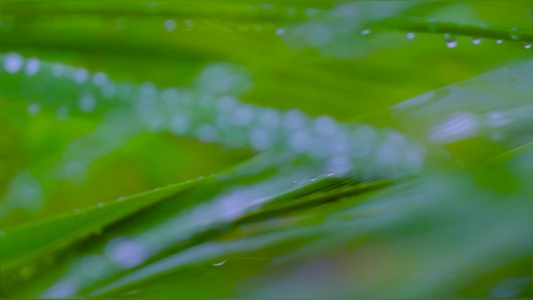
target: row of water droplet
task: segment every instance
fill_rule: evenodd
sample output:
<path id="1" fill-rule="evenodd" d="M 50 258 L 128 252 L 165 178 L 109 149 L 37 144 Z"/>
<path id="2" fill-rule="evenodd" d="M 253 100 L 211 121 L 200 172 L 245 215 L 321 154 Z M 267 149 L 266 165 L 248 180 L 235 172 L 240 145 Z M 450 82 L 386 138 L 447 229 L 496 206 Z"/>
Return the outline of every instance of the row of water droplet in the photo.
<path id="1" fill-rule="evenodd" d="M 443 34 L 444 38 L 446 47 L 451 48 L 455 48 L 458 44 L 459 42 L 457 38 L 449 34 Z M 474 45 L 480 45 L 482 42 L 482 38 L 472 38 L 470 42 Z M 416 38 L 416 33 L 412 32 L 405 33 L 406 38 L 411 40 Z M 365 29 L 361 30 L 360 34 L 366 36 L 366 35 L 370 35 L 373 31 L 370 29 Z M 524 48 L 529 49 L 531 49 L 532 44 L 528 42 L 524 42 Z M 495 39 L 495 43 L 498 44 L 502 44 L 504 40 L 500 39 Z"/>

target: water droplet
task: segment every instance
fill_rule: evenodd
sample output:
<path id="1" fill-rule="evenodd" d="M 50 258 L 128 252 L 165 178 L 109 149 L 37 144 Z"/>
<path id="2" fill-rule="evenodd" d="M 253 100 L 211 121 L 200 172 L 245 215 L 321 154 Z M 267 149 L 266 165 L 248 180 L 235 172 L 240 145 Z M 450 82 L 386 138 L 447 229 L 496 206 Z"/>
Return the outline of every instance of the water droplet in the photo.
<path id="1" fill-rule="evenodd" d="M 218 263 L 214 263 L 213 266 L 220 266 L 226 263 L 228 260 L 227 259 L 223 261 Z"/>
<path id="2" fill-rule="evenodd" d="M 92 96 L 88 95 L 83 95 L 79 100 L 79 105 L 80 111 L 85 112 L 89 112 L 93 111 L 96 105 L 96 101 L 95 100 Z"/>
<path id="3" fill-rule="evenodd" d="M 178 135 L 182 135 L 186 133 L 189 129 L 191 125 L 191 118 L 185 115 L 181 115 L 183 116 L 175 116 L 171 122 L 170 127 L 171 132 Z"/>
<path id="4" fill-rule="evenodd" d="M 104 202 L 99 202 L 99 204 L 98 202 L 96 206 L 100 206 L 99 207 L 104 205 L 106 203 Z"/>
<path id="5" fill-rule="evenodd" d="M 275 32 L 277 33 L 275 34 L 279 36 L 284 34 L 286 30 L 283 28 L 276 28 Z"/>
<path id="6" fill-rule="evenodd" d="M 501 39 L 497 39 L 496 42 L 498 44 L 502 44 L 503 41 Z"/>
<path id="7" fill-rule="evenodd" d="M 479 45 L 482 41 L 483 40 L 479 38 L 476 38 L 472 39 L 472 44 L 477 45 Z"/>
<path id="8" fill-rule="evenodd" d="M 218 135 L 216 129 L 213 125 L 204 124 L 200 126 L 199 127 L 196 134 L 200 141 L 208 143 L 208 142 L 212 142 L 216 140 Z"/>
<path id="9" fill-rule="evenodd" d="M 252 146 L 256 149 L 260 151 L 265 151 L 269 149 L 272 145 L 272 139 L 270 134 L 269 131 L 260 128 L 256 129 L 251 129 L 249 139 Z"/>
<path id="10" fill-rule="evenodd" d="M 334 136 L 337 130 L 337 125 L 336 121 L 332 118 L 328 116 L 320 116 L 315 119 L 314 123 L 315 131 L 321 136 L 325 137 L 329 137 Z"/>
<path id="11" fill-rule="evenodd" d="M 458 41 L 456 40 L 450 40 L 446 41 L 446 46 L 449 48 L 454 48 L 458 45 Z"/>
<path id="12" fill-rule="evenodd" d="M 27 75 L 31 76 L 36 74 L 39 71 L 40 67 L 40 61 L 36 58 L 32 58 L 28 60 L 25 70 Z"/>
<path id="13" fill-rule="evenodd" d="M 329 172 L 325 175 L 327 176 L 330 177 L 328 176 L 332 176 L 335 174 L 333 172 Z"/>
<path id="14" fill-rule="evenodd" d="M 75 69 L 72 75 L 72 77 L 75 82 L 80 84 L 86 82 L 89 76 L 89 72 L 86 69 L 82 68 L 78 68 L 76 69 Z"/>
<path id="15" fill-rule="evenodd" d="M 175 30 L 177 26 L 174 20 L 170 19 L 168 20 L 166 20 L 163 25 L 166 29 L 166 30 L 170 32 L 171 31 Z"/>
<path id="16" fill-rule="evenodd" d="M 108 78 L 107 74 L 100 72 L 98 72 L 94 74 L 92 79 L 93 83 L 97 86 L 103 86 L 107 83 L 108 79 Z"/>
<path id="17" fill-rule="evenodd" d="M 295 130 L 300 128 L 304 126 L 306 120 L 304 115 L 301 111 L 295 109 L 286 111 L 284 118 L 284 124 L 287 129 L 291 130 Z"/>
<path id="18" fill-rule="evenodd" d="M 191 21 L 189 20 L 185 20 L 184 23 L 188 28 L 192 28 L 193 25 Z"/>
<path id="19" fill-rule="evenodd" d="M 15 52 L 11 52 L 6 55 L 3 62 L 4 68 L 7 72 L 12 74 L 16 73 L 20 71 L 23 65 L 23 57 L 19 54 Z"/>
<path id="20" fill-rule="evenodd" d="M 52 72 L 53 76 L 58 77 L 59 77 L 63 74 L 64 68 L 64 66 L 60 64 L 55 64 L 52 68 Z"/>
<path id="21" fill-rule="evenodd" d="M 120 201 L 125 199 L 126 197 L 127 196 L 122 196 L 120 197 L 116 200 Z"/>
<path id="22" fill-rule="evenodd" d="M 525 45 L 524 43 L 524 47 L 527 49 L 530 49 L 532 45 L 531 43 L 527 43 Z"/>
<path id="23" fill-rule="evenodd" d="M 28 105 L 28 110 L 29 114 L 33 116 L 38 114 L 40 112 L 41 108 L 42 107 L 38 104 L 34 103 Z"/>
<path id="24" fill-rule="evenodd" d="M 314 182 L 318 179 L 315 177 L 311 178 L 310 179 L 311 182 Z"/>
<path id="25" fill-rule="evenodd" d="M 406 33 L 406 38 L 409 39 L 414 39 L 416 36 L 416 34 L 411 32 L 410 33 Z"/>
<path id="26" fill-rule="evenodd" d="M 233 115 L 232 122 L 237 126 L 243 127 L 249 124 L 253 119 L 253 113 L 252 109 L 248 106 L 241 106 L 236 109 Z"/>
<path id="27" fill-rule="evenodd" d="M 361 32 L 362 35 L 367 35 L 371 33 L 372 33 L 371 29 L 363 29 Z"/>
<path id="28" fill-rule="evenodd" d="M 128 240 L 122 237 L 118 237 L 113 239 L 106 245 L 105 250 L 107 257 L 114 263 L 120 267 L 124 269 L 135 267 L 141 264 L 145 261 L 148 256 L 148 250 L 145 245 L 141 242 L 136 240 Z"/>

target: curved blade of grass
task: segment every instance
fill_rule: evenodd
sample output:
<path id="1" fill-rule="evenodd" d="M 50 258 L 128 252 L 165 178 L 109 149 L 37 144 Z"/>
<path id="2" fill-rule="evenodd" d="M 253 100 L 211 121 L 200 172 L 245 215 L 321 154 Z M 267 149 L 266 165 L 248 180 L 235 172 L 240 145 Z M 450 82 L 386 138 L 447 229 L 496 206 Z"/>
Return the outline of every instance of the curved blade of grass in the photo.
<path id="1" fill-rule="evenodd" d="M 158 202 L 192 187 L 206 179 L 204 178 L 177 184 L 127 197 L 86 209 L 26 224 L 4 231 L 1 241 L 0 256 L 3 270 L 14 268 L 21 264 L 25 264 L 38 256 L 43 256 L 52 251 L 67 247 L 72 243 L 88 236 L 119 220 L 142 210 Z"/>

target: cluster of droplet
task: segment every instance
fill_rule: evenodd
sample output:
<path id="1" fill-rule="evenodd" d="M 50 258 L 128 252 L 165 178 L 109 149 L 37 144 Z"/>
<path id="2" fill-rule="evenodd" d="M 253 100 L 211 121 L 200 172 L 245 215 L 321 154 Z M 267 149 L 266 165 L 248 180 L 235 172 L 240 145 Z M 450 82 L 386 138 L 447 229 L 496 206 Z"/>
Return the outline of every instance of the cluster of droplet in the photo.
<path id="1" fill-rule="evenodd" d="M 329 116 L 311 117 L 296 109 L 286 111 L 243 103 L 236 98 L 252 86 L 247 77 L 234 73 L 230 64 L 216 64 L 206 67 L 191 87 L 161 89 L 149 81 L 138 85 L 129 82 L 120 83 L 111 81 L 105 73 L 91 73 L 84 69 L 57 64 L 40 63 L 35 59 L 26 60 L 17 53 L 9 53 L 3 57 L 4 71 L 10 75 L 19 75 L 23 68 L 32 72 L 22 75 L 21 85 L 13 87 L 25 90 L 36 90 L 32 77 L 39 73 L 39 64 L 51 66 L 48 70 L 53 77 L 60 76 L 55 85 L 46 85 L 51 90 L 60 90 L 65 86 L 78 85 L 79 89 L 72 99 L 62 99 L 63 103 L 77 103 L 77 110 L 90 113 L 101 101 L 106 104 L 111 100 L 121 100 L 133 107 L 133 116 L 150 132 L 168 131 L 177 135 L 197 139 L 203 142 L 217 143 L 232 148 L 251 148 L 257 151 L 277 150 L 303 156 L 311 160 L 324 162 L 325 168 L 343 176 L 349 174 L 355 166 L 373 173 L 373 164 L 381 164 L 381 169 L 397 174 L 416 172 L 421 168 L 421 160 L 413 158 L 422 156 L 422 151 L 411 143 L 407 142 L 401 134 L 392 130 L 377 130 L 365 124 L 347 124 L 339 123 Z M 27 107 L 30 114 L 38 113 L 38 103 L 32 103 Z M 69 106 L 60 106 L 57 111 L 59 119 L 63 108 L 68 113 Z M 51 76 L 42 71 L 41 77 Z"/>

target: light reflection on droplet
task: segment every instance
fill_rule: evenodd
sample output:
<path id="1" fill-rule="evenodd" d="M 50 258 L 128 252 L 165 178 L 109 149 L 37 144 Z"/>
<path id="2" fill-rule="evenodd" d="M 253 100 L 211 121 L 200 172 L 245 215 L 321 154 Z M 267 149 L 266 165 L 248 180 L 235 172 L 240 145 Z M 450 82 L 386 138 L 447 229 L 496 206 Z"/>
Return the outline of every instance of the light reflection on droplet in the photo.
<path id="1" fill-rule="evenodd" d="M 503 41 L 501 39 L 497 39 L 496 42 L 498 44 L 502 44 Z"/>
<path id="2" fill-rule="evenodd" d="M 472 38 L 472 44 L 477 45 L 481 44 L 482 40 L 483 39 L 478 38 L 474 38 L 473 40 Z"/>
<path id="3" fill-rule="evenodd" d="M 227 259 L 223 261 L 218 263 L 214 263 L 211 265 L 216 266 L 220 266 L 226 263 L 228 260 Z"/>
<path id="4" fill-rule="evenodd" d="M 361 32 L 362 35 L 367 35 L 371 33 L 372 31 L 369 29 L 363 29 Z"/>
<path id="5" fill-rule="evenodd" d="M 406 34 L 406 38 L 408 39 L 412 39 L 416 38 L 416 34 L 411 32 L 407 33 Z"/>
<path id="6" fill-rule="evenodd" d="M 458 41 L 456 40 L 450 40 L 446 41 L 446 46 L 449 48 L 454 48 L 458 45 Z"/>

